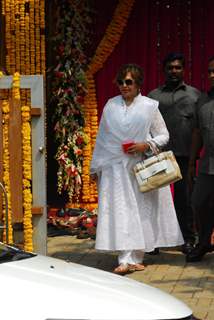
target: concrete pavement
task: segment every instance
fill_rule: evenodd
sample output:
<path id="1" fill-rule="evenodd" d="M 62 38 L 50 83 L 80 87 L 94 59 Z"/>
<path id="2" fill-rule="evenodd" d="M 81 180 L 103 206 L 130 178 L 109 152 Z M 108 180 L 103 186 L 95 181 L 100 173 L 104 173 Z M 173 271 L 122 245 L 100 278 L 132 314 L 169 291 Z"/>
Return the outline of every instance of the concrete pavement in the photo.
<path id="1" fill-rule="evenodd" d="M 173 295 L 183 301 L 192 309 L 195 316 L 203 320 L 214 320 L 214 253 L 207 254 L 202 262 L 186 264 L 184 255 L 178 249 L 161 249 L 160 254 L 155 256 L 145 254 L 145 263 L 146 267 L 145 271 L 135 272 L 125 276 L 144 283 L 149 284 Z M 48 255 L 65 260 L 112 272 L 117 263 L 117 258 L 115 254 L 109 253 L 98 252 L 94 250 L 94 240 L 84 239 L 78 239 L 72 236 L 48 237 Z"/>

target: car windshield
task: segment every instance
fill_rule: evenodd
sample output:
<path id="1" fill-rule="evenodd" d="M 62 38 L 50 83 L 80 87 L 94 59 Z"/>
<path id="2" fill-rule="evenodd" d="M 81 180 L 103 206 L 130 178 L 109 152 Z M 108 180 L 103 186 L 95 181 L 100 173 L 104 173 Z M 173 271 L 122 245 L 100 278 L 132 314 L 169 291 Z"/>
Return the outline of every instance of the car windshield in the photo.
<path id="1" fill-rule="evenodd" d="M 35 254 L 27 252 L 24 251 L 18 248 L 8 245 L 5 244 L 0 242 L 0 263 L 15 261 L 25 259 L 30 258 L 34 256 L 35 256 Z"/>

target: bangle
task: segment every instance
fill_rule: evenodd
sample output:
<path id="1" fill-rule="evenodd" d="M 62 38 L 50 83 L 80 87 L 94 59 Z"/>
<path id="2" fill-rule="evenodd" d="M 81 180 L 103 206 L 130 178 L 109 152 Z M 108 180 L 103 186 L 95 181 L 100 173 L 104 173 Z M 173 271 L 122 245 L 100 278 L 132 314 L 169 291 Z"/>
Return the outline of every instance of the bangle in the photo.
<path id="1" fill-rule="evenodd" d="M 150 143 L 148 142 L 146 142 L 147 147 L 148 146 L 147 150 L 144 151 L 145 155 L 148 157 L 152 156 L 153 155 L 153 151 Z"/>
<path id="2" fill-rule="evenodd" d="M 151 147 L 149 143 L 148 142 L 144 143 L 146 144 L 146 150 L 144 151 L 150 151 L 151 149 Z"/>
<path id="3" fill-rule="evenodd" d="M 151 144 L 148 142 L 146 142 L 146 143 L 148 147 L 149 148 L 145 151 L 153 151 L 152 148 Z"/>

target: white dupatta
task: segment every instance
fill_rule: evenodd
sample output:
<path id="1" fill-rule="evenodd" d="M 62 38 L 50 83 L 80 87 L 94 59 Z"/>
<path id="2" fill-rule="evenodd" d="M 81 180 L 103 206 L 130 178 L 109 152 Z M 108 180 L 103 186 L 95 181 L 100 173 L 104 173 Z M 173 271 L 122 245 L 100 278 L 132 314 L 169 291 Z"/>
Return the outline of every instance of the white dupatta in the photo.
<path id="1" fill-rule="evenodd" d="M 162 122 L 163 120 L 158 110 L 158 102 L 154 100 L 139 94 L 130 106 L 126 106 L 121 96 L 117 96 L 109 100 L 108 101 L 104 108 L 100 123 L 99 129 L 96 140 L 96 143 L 91 163 L 91 173 L 98 173 L 105 167 L 120 162 L 129 161 L 130 156 L 125 154 L 122 149 L 122 143 L 127 140 L 132 140 L 136 142 L 140 142 L 147 141 L 154 145 L 159 146 L 166 144 L 169 138 L 168 132 L 165 126 L 162 126 L 162 131 L 156 135 L 151 131 L 155 113 L 157 112 Z"/>

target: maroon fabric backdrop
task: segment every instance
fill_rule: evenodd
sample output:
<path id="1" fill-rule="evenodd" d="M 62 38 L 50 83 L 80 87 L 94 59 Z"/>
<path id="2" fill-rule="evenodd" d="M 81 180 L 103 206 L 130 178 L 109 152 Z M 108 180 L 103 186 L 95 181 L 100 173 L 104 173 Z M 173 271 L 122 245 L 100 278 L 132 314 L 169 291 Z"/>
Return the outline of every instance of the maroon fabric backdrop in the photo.
<path id="1" fill-rule="evenodd" d="M 213 34 L 214 26 L 213 11 L 214 5 L 213 0 L 163 0 L 159 1 L 153 0 L 136 0 L 126 28 L 117 46 L 100 71 L 96 75 L 96 82 L 99 116 L 108 98 L 118 94 L 117 88 L 113 83 L 114 78 L 120 66 L 125 63 L 136 63 L 143 67 L 145 74 L 145 80 L 142 89 L 142 93 L 146 95 L 150 90 L 161 84 L 164 80 L 162 70 L 162 61 L 165 55 L 172 51 L 179 51 L 184 53 L 186 60 L 186 66 L 185 79 L 188 83 L 193 85 L 200 89 L 208 89 L 207 76 L 207 61 L 210 56 L 214 55 L 214 39 Z M 93 47 L 97 46 L 103 35 L 110 20 L 118 1 L 114 0 L 103 1 L 95 0 L 95 10 L 97 11 L 96 26 Z"/>

